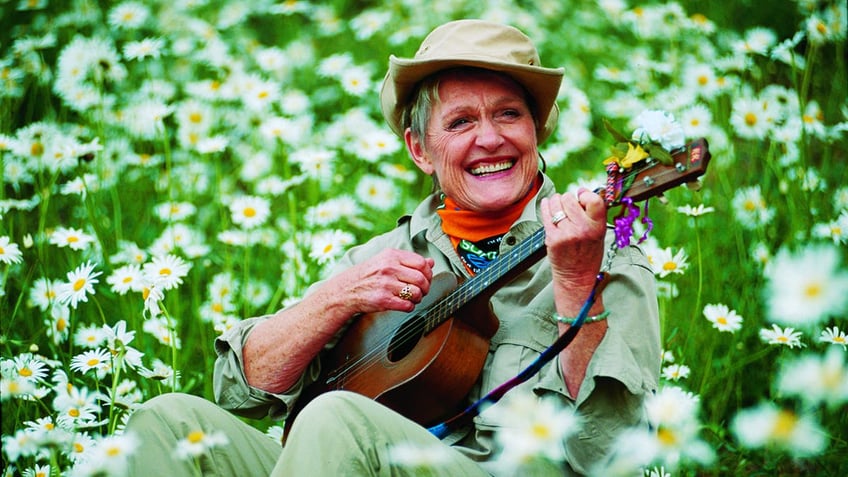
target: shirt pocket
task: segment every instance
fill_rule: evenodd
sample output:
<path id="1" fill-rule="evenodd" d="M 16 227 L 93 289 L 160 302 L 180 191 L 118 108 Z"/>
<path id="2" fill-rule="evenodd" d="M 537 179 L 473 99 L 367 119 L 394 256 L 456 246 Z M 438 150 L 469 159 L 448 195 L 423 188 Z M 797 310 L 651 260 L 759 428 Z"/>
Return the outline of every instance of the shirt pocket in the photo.
<path id="1" fill-rule="evenodd" d="M 498 331 L 491 340 L 490 351 L 481 381 L 482 395 L 512 379 L 534 362 L 545 349 L 551 345 L 558 335 L 558 329 L 547 310 L 542 310 L 526 308 L 519 318 L 508 320 L 502 320 Z M 501 401 L 490 408 L 492 412 L 483 411 L 474 421 L 480 429 L 493 429 L 501 426 L 495 416 L 500 413 L 495 410 L 495 406 L 501 406 L 512 394 L 523 393 L 532 393 L 534 386 L 556 360 L 544 364 L 541 370 L 525 382 L 520 384 L 508 392 Z"/>

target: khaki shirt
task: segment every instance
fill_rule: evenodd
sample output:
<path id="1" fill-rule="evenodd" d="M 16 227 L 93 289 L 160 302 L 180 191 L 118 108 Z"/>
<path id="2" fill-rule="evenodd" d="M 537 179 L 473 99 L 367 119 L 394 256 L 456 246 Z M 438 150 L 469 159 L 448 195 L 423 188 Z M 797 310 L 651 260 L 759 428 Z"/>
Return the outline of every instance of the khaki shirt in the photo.
<path id="1" fill-rule="evenodd" d="M 603 459 L 617 433 L 627 427 L 645 423 L 643 404 L 644 396 L 657 390 L 660 367 L 660 338 L 655 279 L 646 257 L 637 246 L 617 250 L 609 272 L 608 282 L 603 290 L 603 304 L 609 312 L 607 332 L 591 360 L 576 400 L 569 397 L 557 358 L 546 364 L 539 373 L 518 387 L 556 400 L 563 406 L 576 407 L 583 418 L 581 431 L 564 443 L 570 472 L 586 473 L 591 465 Z M 537 358 L 558 336 L 549 262 L 544 258 L 493 294 L 491 306 L 501 325 L 492 338 L 484 369 L 469 398 L 469 403 L 516 375 Z M 320 376 L 320 362 L 316 359 L 294 387 L 282 394 L 271 394 L 249 386 L 243 374 L 242 346 L 252 328 L 269 315 L 244 320 L 215 340 L 217 356 L 214 377 L 214 397 L 223 408 L 248 417 L 284 419 L 304 388 Z M 410 250 L 435 259 L 434 275 L 446 271 L 468 278 L 468 274 L 443 229 L 436 211 L 441 202 L 435 193 L 422 202 L 411 215 L 401 218 L 396 228 L 348 251 L 335 266 L 334 274 L 389 248 Z M 476 460 L 484 461 L 493 458 L 492 434 L 500 426 L 487 411 L 475 417 L 475 428 L 445 439 Z M 554 193 L 554 184 L 546 176 L 542 188 L 502 240 L 500 253 L 504 253 L 541 227 L 539 216 L 540 198 Z M 612 231 L 608 231 L 607 246 L 614 240 Z"/>

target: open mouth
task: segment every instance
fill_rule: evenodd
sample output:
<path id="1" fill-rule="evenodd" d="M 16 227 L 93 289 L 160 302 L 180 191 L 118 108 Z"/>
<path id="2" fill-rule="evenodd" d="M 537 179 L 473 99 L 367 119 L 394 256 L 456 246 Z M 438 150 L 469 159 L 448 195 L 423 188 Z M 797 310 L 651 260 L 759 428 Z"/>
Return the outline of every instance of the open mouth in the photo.
<path id="1" fill-rule="evenodd" d="M 497 162 L 499 163 L 485 164 L 479 165 L 468 170 L 473 176 L 481 176 L 495 173 L 507 170 L 513 167 L 515 161 L 507 160 L 508 161 Z"/>

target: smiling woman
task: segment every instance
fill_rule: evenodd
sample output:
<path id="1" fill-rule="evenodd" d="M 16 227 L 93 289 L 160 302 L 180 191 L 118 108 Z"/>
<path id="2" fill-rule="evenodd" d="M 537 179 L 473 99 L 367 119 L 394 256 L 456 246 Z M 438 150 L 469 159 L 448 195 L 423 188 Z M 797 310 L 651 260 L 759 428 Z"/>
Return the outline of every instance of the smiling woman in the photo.
<path id="1" fill-rule="evenodd" d="M 150 475 L 272 473 L 286 428 L 291 465 L 326 449 L 328 463 L 397 430 L 380 462 L 411 475 L 607 473 L 604 465 L 625 465 L 631 475 L 848 475 L 846 329 L 848 197 L 844 168 L 848 152 L 848 69 L 843 49 L 848 29 L 844 0 L 749 2 L 499 1 L 495 11 L 488 2 L 213 1 L 115 2 L 0 1 L 0 338 L 1 467 L 4 475 L 125 476 L 127 458 Z M 658 138 L 679 118 L 687 140 L 707 138 L 714 165 L 695 188 L 667 190 L 665 204 L 651 204 L 651 223 L 629 213 L 607 218 L 641 245 L 616 252 L 607 285 L 576 340 L 535 377 L 478 417 L 466 434 L 439 442 L 415 419 L 400 419 L 385 408 L 448 414 L 513 376 L 576 318 L 606 249 L 599 245 L 606 213 L 590 192 L 608 181 L 605 158 L 625 169 L 662 153 L 607 133 L 640 129 Z M 327 390 L 329 383 L 357 393 L 356 384 L 392 389 L 392 369 L 419 364 L 417 352 L 442 366 L 377 399 Z M 160 426 L 198 417 L 228 426 L 227 443 L 174 454 L 180 440 L 202 444 L 215 431 L 196 422 L 174 432 Z M 547 256 L 522 273 L 505 266 L 531 235 Z M 456 354 L 425 354 L 419 346 L 445 336 L 447 326 L 420 333 L 431 318 L 450 327 Z M 654 408 L 690 411 L 672 417 L 651 412 L 652 428 L 634 420 L 647 395 L 660 397 Z M 140 429 L 146 420 L 170 435 L 154 453 Z M 515 273 L 514 281 L 474 294 L 494 270 Z M 705 441 L 716 453 L 712 465 L 696 452 Z M 245 427 L 213 401 L 253 419 Z M 352 364 L 368 379 L 342 379 Z M 463 307 L 446 307 L 456 291 L 463 292 Z M 344 360 L 355 343 L 363 360 Z M 598 457 L 610 446 L 621 461 Z M 496 18 L 505 24 L 455 18 Z M 610 423 L 597 416 L 624 415 Z"/>

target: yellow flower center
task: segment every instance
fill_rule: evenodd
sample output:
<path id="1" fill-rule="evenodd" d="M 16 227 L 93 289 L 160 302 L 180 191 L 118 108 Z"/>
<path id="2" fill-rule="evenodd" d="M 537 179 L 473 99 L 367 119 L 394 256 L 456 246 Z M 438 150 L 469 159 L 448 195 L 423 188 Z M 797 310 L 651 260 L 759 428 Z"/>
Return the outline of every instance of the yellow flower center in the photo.
<path id="1" fill-rule="evenodd" d="M 815 283 L 811 283 L 806 286 L 804 290 L 804 295 L 808 298 L 815 298 L 819 297 L 822 293 L 823 289 L 822 285 L 817 282 Z"/>
<path id="2" fill-rule="evenodd" d="M 745 114 L 744 118 L 745 124 L 749 126 L 753 126 L 757 124 L 758 120 L 757 115 L 749 112 L 749 113 Z"/>
<path id="3" fill-rule="evenodd" d="M 215 303 L 212 305 L 212 309 L 213 311 L 218 313 L 222 312 L 224 308 L 222 304 L 220 303 Z"/>
<path id="4" fill-rule="evenodd" d="M 776 419 L 772 431 L 774 437 L 778 440 L 785 441 L 789 439 L 796 426 L 798 419 L 791 411 L 781 410 Z"/>
<path id="5" fill-rule="evenodd" d="M 657 438 L 659 442 L 666 446 L 672 446 L 676 444 L 678 440 L 674 432 L 665 427 L 660 427 L 657 434 Z"/>
<path id="6" fill-rule="evenodd" d="M 129 283 L 134 279 L 130 276 L 126 276 L 128 277 L 124 277 L 122 281 L 124 283 Z"/>
<path id="7" fill-rule="evenodd" d="M 69 243 L 74 243 L 79 241 L 79 237 L 75 236 L 70 236 L 65 240 Z"/>
<path id="8" fill-rule="evenodd" d="M 93 366 L 92 367 L 97 365 L 100 364 L 100 360 L 97 358 L 91 358 L 85 363 L 89 366 Z"/>
<path id="9" fill-rule="evenodd" d="M 108 448 L 107 447 L 106 454 L 111 457 L 114 457 L 121 454 L 121 450 L 118 446 L 113 446 Z"/>
<path id="10" fill-rule="evenodd" d="M 79 278 L 73 285 L 73 290 L 75 291 L 79 291 L 85 286 L 86 282 L 87 281 L 83 278 Z"/>
<path id="11" fill-rule="evenodd" d="M 205 436 L 203 432 L 201 431 L 193 431 L 187 436 L 187 440 L 191 443 L 196 443 L 194 444 L 201 442 Z"/>
<path id="12" fill-rule="evenodd" d="M 534 423 L 531 429 L 531 433 L 533 436 L 542 440 L 547 439 L 551 437 L 551 431 L 550 427 L 542 423 Z"/>
<path id="13" fill-rule="evenodd" d="M 162 276 L 169 276 L 172 272 L 169 268 L 165 267 L 161 269 L 160 268 L 159 275 Z"/>
<path id="14" fill-rule="evenodd" d="M 189 115 L 189 118 L 190 122 L 195 123 L 199 123 L 201 122 L 203 117 L 200 113 L 194 112 Z"/>
<path id="15" fill-rule="evenodd" d="M 662 268 L 666 271 L 673 271 L 677 269 L 677 266 L 675 262 L 671 261 L 664 263 Z"/>
<path id="16" fill-rule="evenodd" d="M 25 377 L 29 377 L 33 375 L 33 374 L 32 370 L 27 367 L 22 367 L 18 372 L 20 376 Z"/>
<path id="17" fill-rule="evenodd" d="M 72 417 L 76 418 L 80 416 L 80 414 L 79 410 L 75 408 L 71 408 L 68 412 L 68 415 Z"/>
<path id="18" fill-rule="evenodd" d="M 251 207 L 246 207 L 243 212 L 245 217 L 252 217 L 256 216 L 257 213 L 255 209 Z"/>
<path id="19" fill-rule="evenodd" d="M 36 142 L 31 145 L 31 155 L 36 156 L 40 156 L 44 151 L 44 147 L 41 143 L 37 142 Z"/>
<path id="20" fill-rule="evenodd" d="M 324 247 L 323 252 L 324 254 L 328 254 L 329 253 L 333 250 L 333 246 L 330 244 L 329 244 Z"/>
<path id="21" fill-rule="evenodd" d="M 75 442 L 73 445 L 73 449 L 75 453 L 81 453 L 85 450 L 84 446 L 80 443 L 79 442 Z"/>
<path id="22" fill-rule="evenodd" d="M 716 318 L 716 322 L 720 323 L 718 324 L 726 325 L 728 322 L 727 318 L 723 316 L 721 316 Z"/>
<path id="23" fill-rule="evenodd" d="M 750 212 L 756 210 L 757 208 L 757 204 L 752 200 L 746 200 L 743 206 L 745 210 Z"/>
<path id="24" fill-rule="evenodd" d="M 65 319 L 61 318 L 59 318 L 56 323 L 56 327 L 57 331 L 62 332 L 66 329 L 67 325 L 67 323 Z"/>

